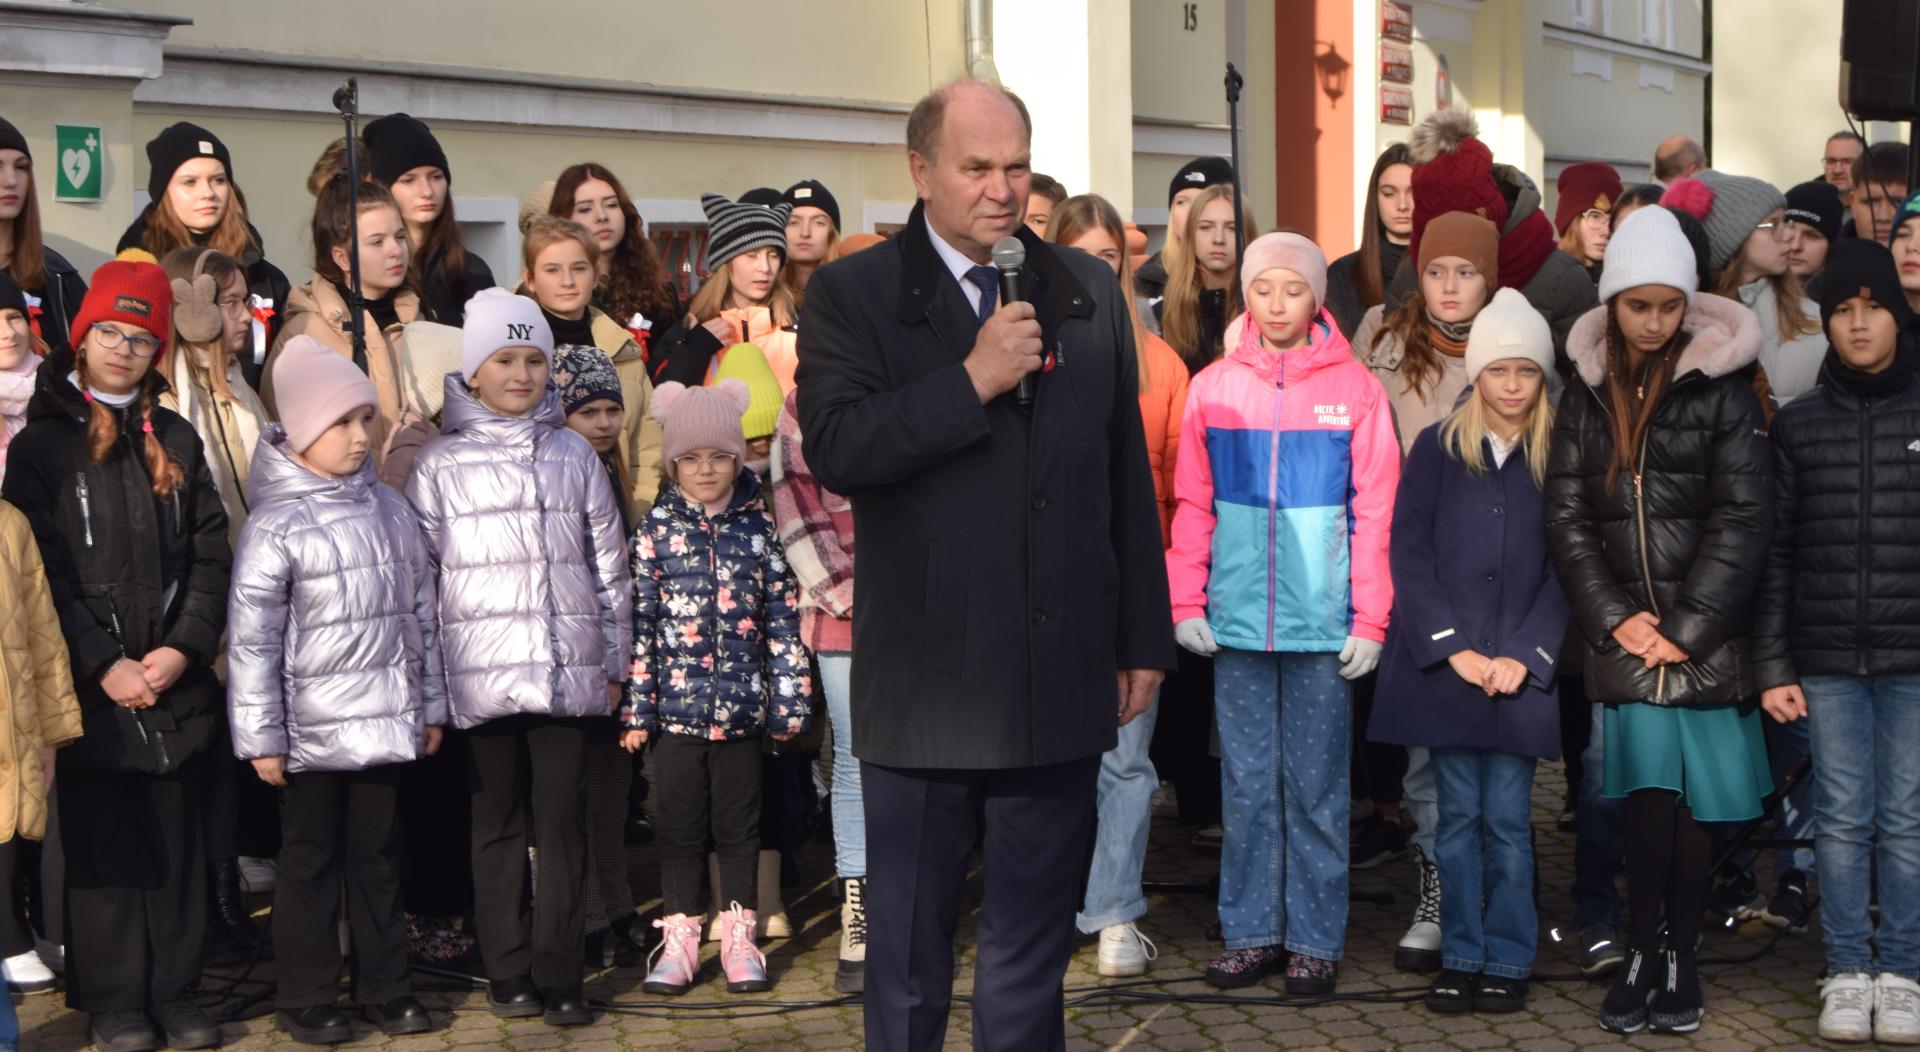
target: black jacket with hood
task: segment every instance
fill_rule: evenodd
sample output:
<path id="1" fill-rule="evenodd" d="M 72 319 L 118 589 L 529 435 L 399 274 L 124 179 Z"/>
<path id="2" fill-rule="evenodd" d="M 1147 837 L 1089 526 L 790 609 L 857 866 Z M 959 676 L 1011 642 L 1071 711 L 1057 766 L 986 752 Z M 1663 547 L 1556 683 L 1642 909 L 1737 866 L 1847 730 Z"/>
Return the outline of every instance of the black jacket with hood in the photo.
<path id="1" fill-rule="evenodd" d="M 136 406 L 114 411 L 120 434 L 103 462 L 93 464 L 88 454 L 89 404 L 70 379 L 75 357 L 59 347 L 41 364 L 26 426 L 11 444 L 3 496 L 28 516 L 43 557 L 83 713 L 84 738 L 63 750 L 62 761 L 96 769 L 169 773 L 203 750 L 224 718 L 224 694 L 212 671 L 225 625 L 230 561 L 226 516 L 195 430 L 174 412 L 155 406 L 150 417 L 155 436 L 185 473 L 182 482 L 166 500 L 154 497 L 144 454 L 144 425 Z M 114 703 L 100 686 L 101 677 L 122 657 L 135 660 L 164 645 L 186 656 L 189 667 L 152 707 L 136 712 Z"/>
<path id="2" fill-rule="evenodd" d="M 286 314 L 290 281 L 282 271 L 265 258 L 262 238 L 258 231 L 249 223 L 250 244 L 237 260 L 245 271 L 249 294 L 266 302 L 262 309 L 272 312 L 264 322 L 264 339 L 256 341 L 255 354 L 241 354 L 240 361 L 243 376 L 256 391 L 261 389 L 266 352 L 273 347 Z M 126 230 L 116 246 L 116 253 L 135 248 L 153 251 L 141 240 L 146 224 L 158 202 L 149 204 Z"/>
<path id="3" fill-rule="evenodd" d="M 1672 384 L 1655 409 L 1634 472 L 1607 484 L 1614 451 L 1612 415 L 1604 390 L 1607 355 L 1605 307 L 1585 314 L 1569 334 L 1568 350 L 1580 381 L 1571 385 L 1559 404 L 1544 496 L 1549 548 L 1574 620 L 1590 646 L 1583 665 L 1589 698 L 1608 703 L 1645 702 L 1664 705 L 1709 705 L 1739 702 L 1755 694 L 1747 640 L 1752 607 L 1773 528 L 1773 472 L 1759 401 L 1742 371 L 1760 352 L 1760 322 L 1747 308 L 1731 300 L 1700 293 L 1688 308 Z M 1612 630 L 1641 610 L 1659 617 L 1658 631 L 1689 656 L 1687 662 L 1650 669 L 1614 641 Z"/>
<path id="4" fill-rule="evenodd" d="M 50 347 L 70 347 L 72 339 L 70 330 L 71 322 L 78 312 L 88 287 L 75 267 L 62 255 L 50 248 L 44 248 L 45 283 L 43 287 L 23 290 L 29 295 L 41 299 L 39 321 L 42 337 Z"/>

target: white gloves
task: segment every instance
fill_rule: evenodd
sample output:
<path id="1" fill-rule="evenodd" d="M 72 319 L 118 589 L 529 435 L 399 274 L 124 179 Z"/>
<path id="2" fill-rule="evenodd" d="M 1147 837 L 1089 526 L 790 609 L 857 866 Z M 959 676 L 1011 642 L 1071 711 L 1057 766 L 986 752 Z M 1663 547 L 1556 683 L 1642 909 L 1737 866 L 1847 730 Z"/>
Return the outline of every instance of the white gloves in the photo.
<path id="1" fill-rule="evenodd" d="M 1220 649 L 1205 618 L 1197 617 L 1179 621 L 1174 628 L 1175 641 L 1184 649 L 1201 656 L 1210 656 Z"/>
<path id="2" fill-rule="evenodd" d="M 1383 646 L 1380 642 L 1349 635 L 1339 655 L 1342 664 L 1338 674 L 1348 681 L 1356 680 L 1377 669 L 1380 662 Z M 1178 639 L 1178 627 L 1176 627 L 1176 638 Z"/>

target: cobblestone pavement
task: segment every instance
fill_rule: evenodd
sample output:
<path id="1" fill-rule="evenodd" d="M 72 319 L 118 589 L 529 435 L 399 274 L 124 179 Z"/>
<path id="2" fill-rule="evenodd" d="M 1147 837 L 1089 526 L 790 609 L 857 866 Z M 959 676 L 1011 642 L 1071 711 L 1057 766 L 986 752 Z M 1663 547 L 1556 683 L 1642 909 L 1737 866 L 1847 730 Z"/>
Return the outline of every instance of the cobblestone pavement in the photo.
<path id="1" fill-rule="evenodd" d="M 1517 1048 L 1540 1052 L 1592 1047 L 1691 1048 L 1705 1052 L 1766 1047 L 1812 1047 L 1818 1003 L 1814 981 L 1822 965 L 1817 933 L 1782 938 L 1768 951 L 1773 933 L 1759 925 L 1709 933 L 1704 955 L 1716 958 L 1758 957 L 1750 962 L 1702 967 L 1709 1010 L 1702 1031 L 1689 1039 L 1643 1035 L 1627 1040 L 1600 1031 L 1593 1020 L 1605 987 L 1580 980 L 1537 982 L 1528 1010 L 1517 1015 L 1440 1017 L 1402 999 L 1424 988 L 1423 979 L 1394 971 L 1391 951 L 1413 908 L 1414 868 L 1403 860 L 1355 875 L 1354 892 L 1393 894 L 1392 905 L 1355 901 L 1339 991 L 1352 999 L 1314 1005 L 1276 1003 L 1278 982 L 1219 997 L 1197 977 L 1217 947 L 1204 934 L 1213 917 L 1211 896 L 1173 891 L 1155 892 L 1142 927 L 1160 948 L 1150 984 L 1103 996 L 1093 969 L 1094 943 L 1084 939 L 1069 973 L 1068 1047 L 1143 1050 L 1306 1048 L 1427 1050 Z M 354 1048 L 425 1049 L 856 1049 L 862 1045 L 859 1005 L 843 1003 L 787 1010 L 735 1007 L 710 963 L 703 987 L 671 1006 L 639 992 L 640 970 L 623 968 L 593 978 L 587 992 L 621 1006 L 590 1027 L 559 1032 L 535 1021 L 499 1022 L 485 1011 L 483 995 L 422 977 L 422 996 L 444 1025 L 434 1033 L 389 1041 L 361 1022 Z M 831 1001 L 838 921 L 829 845 L 816 841 L 803 856 L 808 888 L 788 897 L 797 935 L 770 946 L 770 968 L 778 986 L 768 998 L 787 1003 Z M 1535 791 L 1543 943 L 1537 969 L 1544 978 L 1572 973 L 1571 947 L 1548 942 L 1552 925 L 1567 923 L 1573 837 L 1553 829 L 1563 778 L 1555 765 L 1542 768 Z M 297 1048 L 271 1027 L 269 965 L 262 965 L 245 981 L 233 983 L 234 972 L 209 973 L 208 989 L 232 988 L 215 1010 L 240 1016 L 224 1025 L 226 1048 Z M 1217 871 L 1217 860 L 1187 848 L 1187 832 L 1166 813 L 1157 815 L 1146 879 L 1167 884 L 1204 883 Z M 59 995 L 40 995 L 19 1004 L 25 1048 L 67 1051 L 87 1047 L 84 1019 L 64 1007 Z M 634 858 L 636 890 L 658 887 L 652 857 L 640 848 Z M 948 1049 L 970 1048 L 969 1020 L 957 1009 L 948 1034 Z M 963 922 L 960 993 L 971 987 L 971 922 Z"/>

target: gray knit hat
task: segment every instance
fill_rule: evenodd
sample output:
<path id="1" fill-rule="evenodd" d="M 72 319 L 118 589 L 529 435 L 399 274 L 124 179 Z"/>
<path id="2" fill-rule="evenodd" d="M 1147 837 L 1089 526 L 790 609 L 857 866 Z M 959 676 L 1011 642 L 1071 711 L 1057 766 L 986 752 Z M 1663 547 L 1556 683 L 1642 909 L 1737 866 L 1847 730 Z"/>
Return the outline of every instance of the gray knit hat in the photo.
<path id="1" fill-rule="evenodd" d="M 1706 229 L 1711 249 L 1710 267 L 1716 274 L 1739 254 L 1747 240 L 1770 212 L 1787 207 L 1784 192 L 1764 180 L 1704 169 L 1689 179 L 1675 180 L 1661 200 L 1663 204 L 1674 204 L 1700 219 Z M 1697 191 L 1702 187 L 1711 193 L 1702 195 Z M 1686 187 L 1688 182 L 1697 182 L 1699 187 Z"/>
<path id="2" fill-rule="evenodd" d="M 762 248 L 774 248 L 784 256 L 787 250 L 785 228 L 793 205 L 785 202 L 770 206 L 734 202 L 719 194 L 706 193 L 701 196 L 701 204 L 710 224 L 706 252 L 706 268 L 709 273 L 716 272 L 734 257 Z"/>

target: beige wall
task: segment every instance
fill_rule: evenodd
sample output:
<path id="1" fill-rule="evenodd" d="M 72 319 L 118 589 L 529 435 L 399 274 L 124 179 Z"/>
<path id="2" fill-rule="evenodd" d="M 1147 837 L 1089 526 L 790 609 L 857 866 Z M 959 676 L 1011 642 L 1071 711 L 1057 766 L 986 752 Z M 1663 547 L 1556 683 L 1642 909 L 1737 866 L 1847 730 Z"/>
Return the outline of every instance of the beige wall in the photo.
<path id="1" fill-rule="evenodd" d="M 1206 124 L 1222 124 L 1226 121 L 1223 88 L 1224 65 L 1228 60 L 1226 0 L 1195 0 L 1196 18 L 1194 31 L 1184 29 L 1183 3 L 1172 0 L 1131 0 L 1133 112 L 1141 118 Z M 1272 39 L 1270 30 L 1265 37 L 1256 36 L 1250 24 L 1247 35 L 1250 46 Z M 1252 0 L 1249 8 L 1265 6 L 1260 0 Z"/>
<path id="2" fill-rule="evenodd" d="M 257 0 L 115 0 L 119 8 L 193 17 L 194 25 L 174 30 L 169 44 L 384 62 L 463 67 L 766 95 L 861 100 L 910 105 L 932 85 L 962 73 L 963 0 L 835 0 L 796 7 L 790 0 L 698 0 L 691 2 L 592 0 L 548 7 L 511 0 L 443 0 L 437 1 L 331 0 L 323 7 L 286 7 L 281 18 Z"/>
<path id="3" fill-rule="evenodd" d="M 132 219 L 131 187 L 145 185 L 144 157 L 136 170 L 133 113 L 130 98 L 123 87 L 85 88 L 72 81 L 7 81 L 0 110 L 27 139 L 37 163 L 35 189 L 48 242 L 70 259 L 85 274 L 111 255 L 113 246 Z M 54 124 L 101 124 L 103 141 L 102 199 L 96 203 L 56 202 L 53 179 L 57 169 Z"/>
<path id="4" fill-rule="evenodd" d="M 1737 18 L 1721 4 L 1715 22 L 1712 161 L 1716 168 L 1767 179 L 1783 189 L 1819 175 L 1826 138 L 1847 125 L 1837 102 L 1842 5 L 1836 0 L 1742 0 Z"/>

